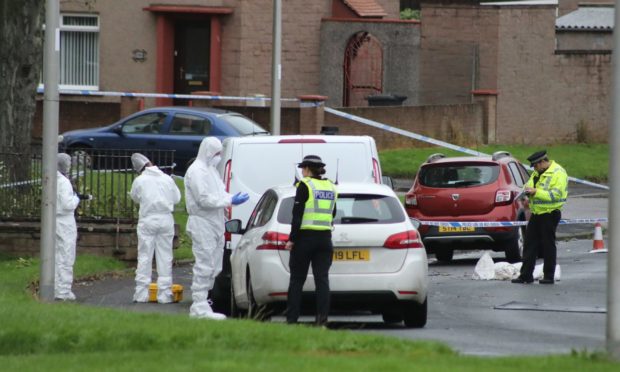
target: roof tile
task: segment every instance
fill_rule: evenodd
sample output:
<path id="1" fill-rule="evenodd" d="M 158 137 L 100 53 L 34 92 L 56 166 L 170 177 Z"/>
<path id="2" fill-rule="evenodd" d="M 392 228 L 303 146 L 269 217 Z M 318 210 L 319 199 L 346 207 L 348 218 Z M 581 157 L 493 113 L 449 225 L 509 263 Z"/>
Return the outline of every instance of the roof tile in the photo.
<path id="1" fill-rule="evenodd" d="M 342 0 L 345 4 L 355 12 L 358 16 L 363 17 L 380 17 L 387 16 L 387 14 L 383 8 L 374 0 Z"/>

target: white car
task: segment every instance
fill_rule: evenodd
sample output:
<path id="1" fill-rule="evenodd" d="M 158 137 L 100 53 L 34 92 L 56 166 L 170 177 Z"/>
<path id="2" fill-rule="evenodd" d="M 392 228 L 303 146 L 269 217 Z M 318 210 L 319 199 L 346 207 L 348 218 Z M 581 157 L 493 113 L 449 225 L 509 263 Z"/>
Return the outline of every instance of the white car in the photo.
<path id="1" fill-rule="evenodd" d="M 426 253 L 417 231 L 407 216 L 403 206 L 392 190 L 384 185 L 368 183 L 345 183 L 337 185 L 338 194 L 332 239 L 334 247 L 333 262 L 329 272 L 332 310 L 367 310 L 383 315 L 384 321 L 391 323 L 404 321 L 407 327 L 424 327 L 427 319 L 428 266 Z M 240 219 L 227 222 L 227 231 L 243 235 L 231 255 L 232 279 L 231 307 L 233 317 L 246 313 L 250 318 L 265 319 L 275 312 L 285 310 L 289 280 L 289 251 L 284 249 L 291 228 L 292 210 L 296 190 L 294 186 L 282 186 L 269 189 L 264 193 L 251 215 L 246 228 L 242 229 Z M 314 281 L 310 272 L 303 288 L 304 307 L 314 310 L 310 305 L 314 302 Z"/>

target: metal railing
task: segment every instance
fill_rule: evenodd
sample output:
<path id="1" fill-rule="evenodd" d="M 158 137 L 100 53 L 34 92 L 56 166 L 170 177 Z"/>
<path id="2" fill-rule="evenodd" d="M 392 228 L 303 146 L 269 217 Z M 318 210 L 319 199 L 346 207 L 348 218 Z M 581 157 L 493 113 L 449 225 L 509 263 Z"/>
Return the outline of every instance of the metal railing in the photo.
<path id="1" fill-rule="evenodd" d="M 132 183 L 137 174 L 132 168 L 131 153 L 140 152 L 167 173 L 171 173 L 174 166 L 174 150 L 156 150 L 80 149 L 71 151 L 72 165 L 70 176 L 75 191 L 80 194 L 93 195 L 93 199 L 81 201 L 76 214 L 78 221 L 96 220 L 101 221 L 133 221 L 137 219 L 138 206 L 134 204 L 129 195 Z M 28 154 L 0 153 L 0 220 L 39 220 L 41 212 L 41 199 L 42 157 L 37 153 Z"/>

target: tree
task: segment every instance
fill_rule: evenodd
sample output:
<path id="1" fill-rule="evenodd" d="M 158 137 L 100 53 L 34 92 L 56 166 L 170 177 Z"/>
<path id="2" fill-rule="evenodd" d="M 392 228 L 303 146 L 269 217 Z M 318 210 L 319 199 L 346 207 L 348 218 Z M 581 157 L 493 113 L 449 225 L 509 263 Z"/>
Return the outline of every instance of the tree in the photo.
<path id="1" fill-rule="evenodd" d="M 44 0 L 0 0 L 0 152 L 24 153 L 30 151 L 32 121 L 36 108 L 36 89 L 39 83 L 42 69 L 43 43 Z"/>

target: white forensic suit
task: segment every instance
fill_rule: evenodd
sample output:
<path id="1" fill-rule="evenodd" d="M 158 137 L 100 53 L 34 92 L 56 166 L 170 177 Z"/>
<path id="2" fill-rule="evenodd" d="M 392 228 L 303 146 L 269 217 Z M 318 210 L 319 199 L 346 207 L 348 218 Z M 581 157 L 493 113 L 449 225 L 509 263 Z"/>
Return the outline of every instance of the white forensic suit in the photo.
<path id="1" fill-rule="evenodd" d="M 196 159 L 188 169 L 185 176 L 185 185 L 186 205 L 189 216 L 186 230 L 192 241 L 192 251 L 195 258 L 195 263 L 193 268 L 192 295 L 193 302 L 190 309 L 190 317 L 215 319 L 219 320 L 227 318 L 222 314 L 214 313 L 208 301 L 208 292 L 213 288 L 216 276 L 221 272 L 224 247 L 225 219 L 225 209 L 231 205 L 233 195 L 226 192 L 224 184 L 217 171 L 216 166 L 222 158 L 218 155 L 222 149 L 221 141 L 214 137 L 205 137 L 201 143 Z"/>
<path id="2" fill-rule="evenodd" d="M 172 303 L 172 270 L 174 226 L 174 221 L 172 213 L 175 205 L 179 202 L 181 197 L 180 192 L 173 179 L 158 168 L 149 164 L 133 182 L 130 194 L 133 201 L 139 204 L 139 218 L 137 231 L 138 239 L 138 259 L 135 278 L 136 286 L 133 298 L 134 302 L 148 302 L 149 296 L 148 292 L 152 274 L 152 259 L 155 254 L 157 273 L 157 302 L 162 303 Z"/>
<path id="3" fill-rule="evenodd" d="M 56 211 L 56 233 L 55 256 L 55 271 L 54 294 L 55 299 L 62 300 L 75 300 L 75 296 L 72 291 L 73 273 L 73 266 L 75 261 L 77 236 L 77 227 L 74 212 L 79 203 L 79 199 L 73 188 L 68 176 L 71 165 L 71 158 L 68 154 L 60 153 L 58 157 L 57 188 Z"/>

